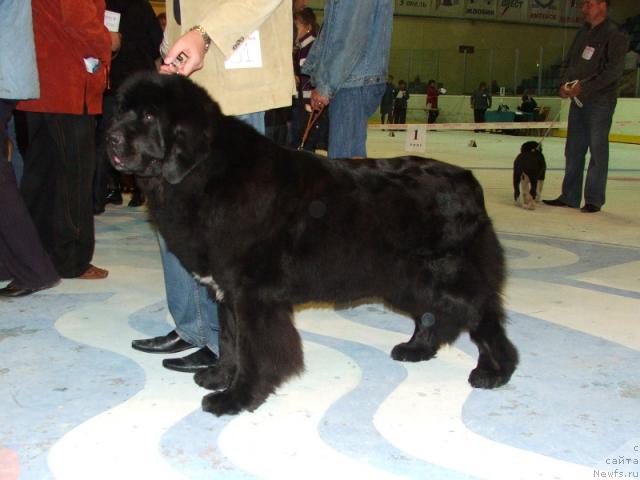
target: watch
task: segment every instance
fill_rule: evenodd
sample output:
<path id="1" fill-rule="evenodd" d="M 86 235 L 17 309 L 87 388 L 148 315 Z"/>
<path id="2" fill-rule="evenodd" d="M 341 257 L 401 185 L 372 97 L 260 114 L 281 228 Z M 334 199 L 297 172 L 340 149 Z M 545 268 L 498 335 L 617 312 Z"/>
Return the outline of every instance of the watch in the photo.
<path id="1" fill-rule="evenodd" d="M 207 33 L 202 26 L 198 25 L 197 25 L 193 27 L 188 31 L 197 31 L 202 37 L 204 41 L 204 49 L 205 53 L 207 53 L 209 49 L 211 42 L 211 38 Z"/>

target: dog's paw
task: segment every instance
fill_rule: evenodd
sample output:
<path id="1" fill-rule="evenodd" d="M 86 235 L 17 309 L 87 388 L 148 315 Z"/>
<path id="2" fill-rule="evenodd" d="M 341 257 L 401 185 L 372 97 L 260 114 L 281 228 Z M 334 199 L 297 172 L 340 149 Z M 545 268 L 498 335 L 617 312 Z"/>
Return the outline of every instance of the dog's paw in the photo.
<path id="1" fill-rule="evenodd" d="M 437 352 L 427 346 L 420 346 L 408 343 L 397 344 L 392 350 L 391 357 L 397 361 L 414 362 L 425 361 L 434 357 Z"/>
<path id="2" fill-rule="evenodd" d="M 238 401 L 232 391 L 223 391 L 221 392 L 211 393 L 204 396 L 202 400 L 202 407 L 203 411 L 211 413 L 217 416 L 228 415 L 235 415 L 245 409 Z"/>
<path id="3" fill-rule="evenodd" d="M 229 386 L 231 377 L 226 370 L 219 365 L 216 365 L 195 373 L 194 378 L 195 383 L 201 387 L 211 390 L 224 390 Z"/>
<path id="4" fill-rule="evenodd" d="M 266 401 L 266 395 L 254 394 L 247 392 L 243 393 L 242 389 L 236 389 L 230 388 L 227 390 L 208 394 L 202 398 L 202 410 L 211 413 L 217 416 L 228 415 L 234 415 L 246 410 L 252 412 Z"/>
<path id="5" fill-rule="evenodd" d="M 512 375 L 502 371 L 486 370 L 477 367 L 471 371 L 468 380 L 469 384 L 474 388 L 491 389 L 499 387 L 507 383 Z"/>

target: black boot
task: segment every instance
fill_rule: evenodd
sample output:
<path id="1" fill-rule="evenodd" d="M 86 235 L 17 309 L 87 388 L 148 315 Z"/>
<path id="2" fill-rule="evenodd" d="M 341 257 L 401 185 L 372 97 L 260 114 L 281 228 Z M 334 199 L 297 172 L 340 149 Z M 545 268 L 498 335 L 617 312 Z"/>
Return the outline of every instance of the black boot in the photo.
<path id="1" fill-rule="evenodd" d="M 129 207 L 138 207 L 144 204 L 145 200 L 145 197 L 143 193 L 137 188 L 136 187 L 133 191 L 132 196 L 128 204 Z"/>
<path id="2" fill-rule="evenodd" d="M 109 204 L 110 203 L 116 205 L 122 205 L 123 201 L 121 192 L 119 190 L 113 189 L 109 189 L 105 197 L 105 204 Z"/>

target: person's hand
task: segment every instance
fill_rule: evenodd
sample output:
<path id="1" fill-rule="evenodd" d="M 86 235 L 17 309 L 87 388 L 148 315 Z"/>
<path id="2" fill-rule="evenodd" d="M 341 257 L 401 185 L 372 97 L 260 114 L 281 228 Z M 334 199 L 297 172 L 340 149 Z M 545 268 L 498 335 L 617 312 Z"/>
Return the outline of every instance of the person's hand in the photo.
<path id="1" fill-rule="evenodd" d="M 198 31 L 194 30 L 186 33 L 179 38 L 169 50 L 166 55 L 160 68 L 160 73 L 171 74 L 179 74 L 187 76 L 200 69 L 204 66 L 205 48 L 205 44 L 201 34 Z M 184 59 L 181 63 L 175 61 L 182 52 Z"/>
<path id="2" fill-rule="evenodd" d="M 568 91 L 568 96 L 572 98 L 580 95 L 582 91 L 582 87 L 580 82 L 578 80 Z"/>
<path id="3" fill-rule="evenodd" d="M 559 94 L 561 98 L 571 98 L 579 95 L 582 91 L 582 87 L 579 81 L 569 82 L 561 85 L 560 89 Z"/>
<path id="4" fill-rule="evenodd" d="M 111 48 L 112 52 L 114 52 L 118 51 L 121 47 L 121 40 L 122 36 L 121 33 L 117 32 L 108 32 L 110 33 L 111 43 Z"/>
<path id="5" fill-rule="evenodd" d="M 322 106 L 326 107 L 330 102 L 329 98 L 321 95 L 315 89 L 312 91 L 311 98 L 311 105 L 314 110 L 318 110 Z"/>

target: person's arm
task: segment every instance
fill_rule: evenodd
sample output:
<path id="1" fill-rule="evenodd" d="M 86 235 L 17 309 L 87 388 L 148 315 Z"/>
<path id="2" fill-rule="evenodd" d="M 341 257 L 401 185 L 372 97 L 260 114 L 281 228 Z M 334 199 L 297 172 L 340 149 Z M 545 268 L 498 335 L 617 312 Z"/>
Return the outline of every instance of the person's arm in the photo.
<path id="1" fill-rule="evenodd" d="M 560 67 L 560 77 L 559 96 L 562 98 L 569 98 L 570 89 L 566 88 L 565 84 L 570 81 L 576 80 L 574 79 L 569 79 L 568 75 L 569 69 L 571 63 L 571 59 L 574 57 L 577 43 L 582 31 L 579 31 L 574 38 L 572 43 L 570 47 L 562 61 Z"/>
<path id="2" fill-rule="evenodd" d="M 365 1 L 335 2 L 329 17 L 325 17 L 320 35 L 326 37 L 312 47 L 307 63 L 315 65 L 315 70 L 311 74 L 313 83 L 316 87 L 317 95 L 330 99 L 339 89 L 348 77 L 368 46 L 371 36 L 379 34 L 369 29 L 373 21 L 374 9 L 371 2 Z M 323 48 L 319 51 L 316 47 Z"/>
<path id="3" fill-rule="evenodd" d="M 205 58 L 205 37 L 202 32 L 206 33 L 211 41 L 210 48 L 218 48 L 226 59 L 230 57 L 234 52 L 251 33 L 258 29 L 273 12 L 282 4 L 286 0 L 221 0 L 211 3 L 207 16 L 201 20 L 198 26 L 200 30 L 190 30 L 183 35 L 171 46 L 164 59 L 164 64 L 160 70 L 165 73 L 177 73 L 188 75 L 202 68 Z M 188 58 L 177 67 L 171 65 L 181 52 Z"/>

